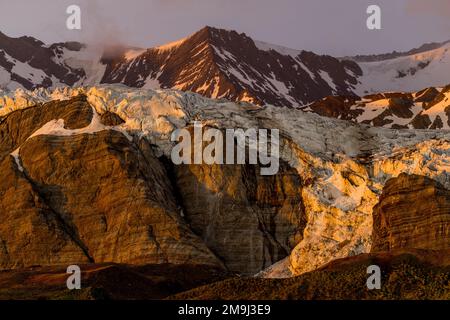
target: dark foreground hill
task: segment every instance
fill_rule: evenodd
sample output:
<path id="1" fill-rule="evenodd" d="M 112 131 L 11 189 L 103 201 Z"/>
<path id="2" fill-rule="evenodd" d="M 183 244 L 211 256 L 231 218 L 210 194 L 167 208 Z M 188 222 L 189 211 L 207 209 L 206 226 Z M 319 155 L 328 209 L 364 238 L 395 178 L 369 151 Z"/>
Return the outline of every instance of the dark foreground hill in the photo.
<path id="1" fill-rule="evenodd" d="M 208 300 L 212 299 L 229 300 L 326 300 L 330 299 L 337 300 L 371 299 L 394 300 L 413 300 L 420 299 L 446 300 L 450 299 L 450 267 L 449 250 L 443 251 L 416 251 L 407 252 L 368 254 L 334 261 L 321 269 L 297 277 L 284 279 L 233 278 L 208 285 L 171 297 L 171 299 L 189 299 Z M 368 276 L 366 268 L 371 265 L 379 265 L 382 271 L 382 279 L 381 290 L 368 290 L 366 284 Z"/>

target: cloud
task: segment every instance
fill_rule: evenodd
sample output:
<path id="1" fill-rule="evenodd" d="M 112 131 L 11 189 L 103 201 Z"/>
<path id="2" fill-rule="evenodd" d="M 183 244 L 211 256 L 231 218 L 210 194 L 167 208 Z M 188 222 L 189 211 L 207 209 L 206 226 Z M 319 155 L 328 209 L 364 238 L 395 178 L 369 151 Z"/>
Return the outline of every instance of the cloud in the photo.
<path id="1" fill-rule="evenodd" d="M 443 17 L 450 18 L 450 0 L 408 0 L 406 7 L 408 12 L 412 14 L 422 14 L 431 15 L 439 17 Z"/>
<path id="2" fill-rule="evenodd" d="M 98 45 L 119 45 L 125 43 L 126 35 L 124 28 L 125 24 L 114 17 L 109 17 L 107 16 L 101 1 L 84 1 L 81 7 L 82 8 L 83 20 L 85 24 L 83 28 L 83 37 L 86 43 L 95 43 Z"/>

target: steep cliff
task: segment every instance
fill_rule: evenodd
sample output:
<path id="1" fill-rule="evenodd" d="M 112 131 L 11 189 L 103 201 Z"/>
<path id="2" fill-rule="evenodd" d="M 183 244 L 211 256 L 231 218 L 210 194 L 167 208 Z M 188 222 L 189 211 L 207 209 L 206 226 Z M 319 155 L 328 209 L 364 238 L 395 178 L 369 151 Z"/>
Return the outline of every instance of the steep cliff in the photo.
<path id="1" fill-rule="evenodd" d="M 247 274 L 264 270 L 267 277 L 284 277 L 312 271 L 336 259 L 362 254 L 387 243 L 394 248 L 406 237 L 407 245 L 399 247 L 443 248 L 448 237 L 446 193 L 450 188 L 450 136 L 446 130 L 405 130 L 380 128 L 324 117 L 294 109 L 208 99 L 195 94 L 169 90 L 139 90 L 118 86 L 55 90 L 17 91 L 0 98 L 2 150 L 0 154 L 5 177 L 1 184 L 0 213 L 5 217 L 0 223 L 2 268 L 11 268 L 35 264 L 55 264 L 72 262 L 175 263 L 194 263 L 223 266 L 231 271 Z M 280 130 L 280 170 L 276 175 L 264 177 L 259 174 L 260 165 L 175 165 L 169 160 L 174 143 L 169 138 L 175 129 L 192 127 L 194 120 L 213 128 L 263 128 Z M 392 198 L 399 203 L 416 201 L 429 209 L 429 219 L 417 211 L 411 216 L 404 210 L 397 211 L 388 206 Z M 414 186 L 396 187 L 392 181 L 403 181 L 402 173 L 427 177 L 422 191 Z M 434 204 L 420 200 L 434 193 Z M 16 222 L 21 228 L 11 228 L 11 220 Z M 431 235 L 423 237 L 424 230 L 429 228 Z M 399 195 L 391 191 L 399 188 Z"/>
<path id="2" fill-rule="evenodd" d="M 386 184 L 379 202 L 374 208 L 373 213 L 374 220 L 373 227 L 372 252 L 395 250 L 405 248 L 428 249 L 437 250 L 450 248 L 450 191 L 441 184 L 427 177 L 423 176 L 401 174 L 399 177 L 389 180 Z"/>
<path id="3" fill-rule="evenodd" d="M 165 168 L 154 155 L 146 140 L 136 141 L 116 128 L 104 126 L 98 114 L 86 101 L 84 95 L 65 102 L 50 102 L 42 106 L 12 112 L 0 125 L 2 141 L 1 165 L 3 177 L 0 184 L 0 239 L 1 243 L 0 268 L 15 268 L 34 265 L 46 265 L 94 262 L 111 262 L 141 264 L 156 263 L 190 263 L 222 265 L 215 256 L 189 228 L 179 215 L 178 208 L 166 178 Z"/>

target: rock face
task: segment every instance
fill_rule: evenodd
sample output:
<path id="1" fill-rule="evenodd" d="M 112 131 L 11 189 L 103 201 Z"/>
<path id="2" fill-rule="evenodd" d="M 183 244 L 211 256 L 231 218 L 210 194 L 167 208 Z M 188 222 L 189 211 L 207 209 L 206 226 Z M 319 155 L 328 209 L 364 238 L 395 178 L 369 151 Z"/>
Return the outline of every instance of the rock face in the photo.
<path id="1" fill-rule="evenodd" d="M 442 194 L 450 188 L 450 138 L 447 130 L 404 130 L 381 128 L 339 120 L 296 109 L 208 99 L 196 94 L 170 90 L 136 90 L 119 85 L 78 89 L 23 91 L 0 98 L 0 138 L 0 163 L 4 178 L 0 183 L 0 210 L 1 268 L 14 268 L 36 264 L 48 265 L 82 262 L 117 262 L 137 264 L 161 263 L 198 264 L 226 267 L 229 271 L 252 274 L 276 263 L 267 276 L 296 275 L 317 269 L 333 260 L 371 252 L 373 235 L 383 229 L 374 223 L 373 208 L 382 202 L 381 211 L 390 203 L 380 200 L 388 180 L 404 174 L 428 177 L 424 191 L 435 182 L 437 204 L 429 204 L 431 219 L 424 218 L 417 212 L 412 221 L 407 212 L 394 212 L 393 220 L 387 220 L 394 233 L 386 237 L 396 245 L 404 232 L 411 234 L 411 245 L 438 249 L 448 237 L 448 222 L 444 216 L 432 216 L 446 211 Z M 190 128 L 195 121 L 222 130 L 233 128 L 280 129 L 280 171 L 274 176 L 260 176 L 258 165 L 175 165 L 169 160 L 174 143 L 169 139 L 175 129 Z M 414 182 L 411 187 L 405 187 L 402 196 L 412 203 L 414 195 L 423 198 L 422 191 L 414 189 Z M 423 238 L 423 228 L 431 228 L 435 235 Z M 428 92 L 426 101 L 439 94 Z M 21 228 L 11 228 L 11 221 Z M 381 216 L 390 217 L 391 211 Z"/>
<path id="2" fill-rule="evenodd" d="M 365 96 L 361 99 L 347 96 L 331 96 L 314 102 L 302 108 L 304 111 L 313 112 L 323 116 L 331 117 L 379 127 L 398 129 L 450 129 L 450 85 L 443 88 L 428 88 L 412 93 L 395 92 L 374 94 Z"/>
<path id="3" fill-rule="evenodd" d="M 148 143 L 142 140 L 138 143 L 131 141 L 123 134 L 115 130 L 103 130 L 89 134 L 60 136 L 49 133 L 35 136 L 31 134 L 52 119 L 64 119 L 66 130 L 86 127 L 92 120 L 94 112 L 83 96 L 70 101 L 51 103 L 42 106 L 14 112 L 0 125 L 2 153 L 1 157 L 2 179 L 0 185 L 0 268 L 14 268 L 39 264 L 46 265 L 89 262 L 112 262 L 137 264 L 156 263 L 195 263 L 221 266 L 220 262 L 198 237 L 193 234 L 180 216 L 163 166 L 154 155 Z"/>
<path id="4" fill-rule="evenodd" d="M 230 271 L 254 274 L 265 268 L 286 257 L 295 246 L 302 239 L 303 231 L 306 225 L 306 217 L 301 197 L 302 181 L 297 172 L 287 165 L 283 166 L 278 174 L 270 177 L 260 176 L 258 167 L 248 165 L 242 166 L 227 166 L 185 165 L 175 168 L 176 184 L 183 203 L 184 213 L 192 228 L 203 240 L 212 251 L 221 257 Z"/>
<path id="5" fill-rule="evenodd" d="M 398 177 L 391 179 L 386 183 L 379 203 L 374 207 L 373 214 L 374 220 L 372 252 L 387 251 L 398 249 L 450 249 L 450 191 L 437 182 L 427 177 L 415 175 L 402 174 Z"/>
<path id="6" fill-rule="evenodd" d="M 4 118 L 0 125 L 0 136 L 1 140 L 0 149 L 0 158 L 2 160 L 22 144 L 38 129 L 42 127 L 47 123 L 54 119 L 60 119 L 64 120 L 65 128 L 70 129 L 79 129 L 88 126 L 92 118 L 92 109 L 86 103 L 86 98 L 80 97 L 68 102 L 54 102 L 45 104 L 38 109 L 32 108 L 23 109 L 10 114 Z M 42 112 L 37 112 L 39 109 Z"/>

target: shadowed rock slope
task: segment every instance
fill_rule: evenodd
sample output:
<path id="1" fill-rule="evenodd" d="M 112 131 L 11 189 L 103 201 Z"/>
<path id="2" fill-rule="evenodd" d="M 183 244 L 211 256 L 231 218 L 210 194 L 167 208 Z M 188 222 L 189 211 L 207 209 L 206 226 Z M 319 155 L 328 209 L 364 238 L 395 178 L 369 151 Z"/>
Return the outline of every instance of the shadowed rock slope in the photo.
<path id="1" fill-rule="evenodd" d="M 285 279 L 234 278 L 197 288 L 187 292 L 175 295 L 169 298 L 176 300 L 209 300 L 213 299 L 226 300 L 364 300 L 422 300 L 446 300 L 450 299 L 450 262 L 448 258 L 450 251 L 419 251 L 391 253 L 367 254 L 335 261 L 320 269 L 297 277 Z M 366 284 L 368 276 L 367 267 L 371 265 L 378 265 L 382 269 L 381 290 L 368 290 Z"/>
<path id="2" fill-rule="evenodd" d="M 81 300 L 112 300 L 159 299 L 165 298 L 171 295 L 226 278 L 229 275 L 220 268 L 201 265 L 181 265 L 165 264 L 141 266 L 117 264 L 91 264 L 87 265 L 80 265 L 81 271 L 81 290 L 68 290 L 66 285 L 67 277 L 66 268 L 58 266 L 42 267 L 33 267 L 22 269 L 6 271 L 0 271 L 0 300 L 66 300 L 70 299 Z"/>

